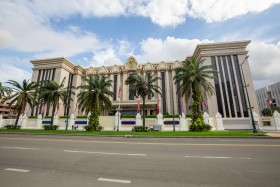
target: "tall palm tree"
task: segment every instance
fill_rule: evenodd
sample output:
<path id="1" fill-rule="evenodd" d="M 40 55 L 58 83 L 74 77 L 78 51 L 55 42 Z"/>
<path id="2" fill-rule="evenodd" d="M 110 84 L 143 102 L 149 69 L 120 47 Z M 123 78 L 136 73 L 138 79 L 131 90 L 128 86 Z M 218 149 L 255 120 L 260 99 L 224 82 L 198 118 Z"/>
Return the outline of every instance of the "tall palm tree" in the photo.
<path id="1" fill-rule="evenodd" d="M 142 110 L 143 114 L 142 113 L 143 123 L 143 127 L 145 127 L 145 104 L 146 96 L 150 95 L 154 97 L 154 93 L 157 93 L 161 95 L 161 91 L 159 86 L 155 83 L 161 78 L 157 77 L 153 77 L 152 75 L 140 76 L 139 74 L 135 74 L 133 75 L 128 77 L 126 81 L 125 82 L 126 85 L 130 85 L 130 94 L 131 94 L 137 97 L 141 97 L 143 100 Z"/>
<path id="2" fill-rule="evenodd" d="M 70 94 L 69 94 L 68 89 L 67 87 L 64 87 L 64 84 L 65 78 L 60 84 L 52 80 L 48 80 L 44 82 L 40 88 L 39 93 L 40 91 L 40 101 L 45 105 L 50 105 L 48 106 L 52 107 L 51 122 L 51 127 L 53 126 L 53 122 L 55 111 L 58 108 L 60 100 L 65 101 L 69 96 L 70 95 L 70 97 L 75 94 L 72 90 Z M 72 100 L 72 98 L 69 99 Z"/>
<path id="3" fill-rule="evenodd" d="M 9 88 L 5 86 L 4 87 L 0 81 L 0 103 L 1 103 L 3 99 L 7 96 L 9 96 L 12 92 L 13 91 Z"/>
<path id="4" fill-rule="evenodd" d="M 193 116 L 192 121 L 193 125 L 194 123 L 197 119 L 202 118 L 202 112 L 200 108 L 202 101 L 202 92 L 206 93 L 208 95 L 213 95 L 214 93 L 214 89 L 213 85 L 209 82 L 209 79 L 215 79 L 214 74 L 218 72 L 214 70 L 213 70 L 211 65 L 203 65 L 204 61 L 205 60 L 201 60 L 197 61 L 194 57 L 190 60 L 186 59 L 186 60 L 182 62 L 182 67 L 180 67 L 176 68 L 176 74 L 174 77 L 175 83 L 177 83 L 180 85 L 178 91 L 182 94 L 180 95 L 184 95 L 186 100 L 188 100 L 191 96 L 193 100 L 193 102 L 192 107 L 191 105 Z"/>
<path id="5" fill-rule="evenodd" d="M 35 91 L 38 86 L 38 84 L 34 82 L 29 82 L 29 79 L 27 82 L 24 78 L 22 85 L 16 81 L 12 80 L 8 80 L 6 83 L 10 84 L 12 87 L 10 88 L 13 92 L 12 94 L 4 99 L 4 101 L 11 100 L 10 103 L 10 105 L 17 103 L 16 104 L 18 111 L 18 113 L 15 124 L 17 126 L 20 114 L 25 110 L 26 106 L 26 104 L 30 104 L 28 105 L 32 106 L 36 103 L 35 100 L 35 96 L 34 98 Z"/>
<path id="6" fill-rule="evenodd" d="M 99 121 L 99 115 L 100 109 L 107 105 L 107 109 L 111 107 L 111 102 L 109 98 L 111 96 L 113 96 L 113 92 L 109 90 L 112 84 L 112 80 L 109 80 L 108 77 L 100 76 L 92 76 L 90 77 L 84 77 L 85 84 L 78 87 L 81 91 L 78 95 L 78 108 L 82 111 L 88 113 L 90 112 L 89 122 L 90 123 L 88 124 L 93 126 L 94 130 L 98 130 L 99 126 L 100 126 Z"/>

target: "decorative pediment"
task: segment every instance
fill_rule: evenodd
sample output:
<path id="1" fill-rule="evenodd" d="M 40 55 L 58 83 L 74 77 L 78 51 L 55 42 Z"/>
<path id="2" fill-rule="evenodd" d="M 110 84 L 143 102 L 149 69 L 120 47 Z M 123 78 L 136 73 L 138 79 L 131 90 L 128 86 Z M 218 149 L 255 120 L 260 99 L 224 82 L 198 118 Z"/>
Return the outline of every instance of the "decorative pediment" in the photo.
<path id="1" fill-rule="evenodd" d="M 159 71 L 160 70 L 166 69 L 166 63 L 165 62 L 161 62 L 158 67 Z"/>
<path id="2" fill-rule="evenodd" d="M 153 70 L 154 68 L 150 62 L 148 62 L 144 67 L 144 69 L 150 71 L 148 70 Z"/>
<path id="3" fill-rule="evenodd" d="M 86 70 L 86 75 L 91 75 L 96 74 L 96 72 L 93 67 L 89 67 L 91 68 L 88 68 L 87 72 Z"/>
<path id="4" fill-rule="evenodd" d="M 174 65 L 173 63 L 173 68 L 177 68 L 182 66 L 180 62 L 179 61 L 175 61 Z"/>
<path id="5" fill-rule="evenodd" d="M 131 57 L 128 58 L 125 64 L 125 69 L 130 70 L 136 70 L 137 69 L 137 65 L 138 65 L 135 58 L 131 56 Z"/>
<path id="6" fill-rule="evenodd" d="M 112 73 L 118 73 L 119 71 L 119 67 L 116 65 L 114 65 L 111 70 Z"/>
<path id="7" fill-rule="evenodd" d="M 99 73 L 102 74 L 109 72 L 108 71 L 106 67 L 104 66 L 103 66 L 99 69 Z"/>

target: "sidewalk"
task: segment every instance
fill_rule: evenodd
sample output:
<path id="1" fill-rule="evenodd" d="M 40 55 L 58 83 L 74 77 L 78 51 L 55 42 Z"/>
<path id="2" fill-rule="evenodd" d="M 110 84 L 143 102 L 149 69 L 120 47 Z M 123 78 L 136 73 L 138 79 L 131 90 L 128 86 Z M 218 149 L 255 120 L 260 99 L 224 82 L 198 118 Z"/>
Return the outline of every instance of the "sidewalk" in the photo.
<path id="1" fill-rule="evenodd" d="M 280 132 L 271 132 L 267 133 L 268 136 L 273 137 L 280 137 Z"/>

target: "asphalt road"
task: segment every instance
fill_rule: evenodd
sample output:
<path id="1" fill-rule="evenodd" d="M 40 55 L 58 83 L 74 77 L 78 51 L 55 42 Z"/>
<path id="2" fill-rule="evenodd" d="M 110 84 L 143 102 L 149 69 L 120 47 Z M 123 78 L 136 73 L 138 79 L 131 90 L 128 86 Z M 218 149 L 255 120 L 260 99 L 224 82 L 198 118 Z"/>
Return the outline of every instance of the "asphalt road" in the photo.
<path id="1" fill-rule="evenodd" d="M 134 138 L 112 137 L 93 137 L 33 135 L 14 135 L 0 134 L 0 186 L 10 187 L 25 186 L 32 187 L 57 186 L 61 187 L 112 186 L 161 186 L 165 187 L 180 186 L 280 186 L 280 139 L 221 138 Z"/>

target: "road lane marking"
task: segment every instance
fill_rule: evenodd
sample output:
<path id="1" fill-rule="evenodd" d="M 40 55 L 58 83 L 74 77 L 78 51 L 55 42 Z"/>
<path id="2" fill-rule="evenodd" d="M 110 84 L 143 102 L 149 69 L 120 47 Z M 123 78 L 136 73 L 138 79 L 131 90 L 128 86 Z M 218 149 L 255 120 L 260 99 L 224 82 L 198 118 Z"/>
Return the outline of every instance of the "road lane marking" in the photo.
<path id="1" fill-rule="evenodd" d="M 19 147 L 6 147 L 2 146 L 2 148 L 7 149 L 16 149 L 29 150 L 41 150 L 38 148 L 33 148 Z"/>
<path id="2" fill-rule="evenodd" d="M 217 159 L 250 159 L 252 158 L 240 157 L 235 157 L 237 158 L 231 157 L 225 157 L 211 156 L 184 156 L 187 158 L 202 158 Z"/>
<path id="3" fill-rule="evenodd" d="M 21 169 L 11 168 L 7 168 L 3 170 L 9 171 L 22 172 L 29 172 L 30 170 Z"/>
<path id="4" fill-rule="evenodd" d="M 129 180 L 122 180 L 116 179 L 102 178 L 98 178 L 98 181 L 107 182 L 123 183 L 124 183 L 128 184 L 132 182 Z"/>
<path id="5" fill-rule="evenodd" d="M 64 152 L 80 153 L 84 153 L 97 154 L 113 155 L 118 155 L 133 156 L 146 156 L 146 154 L 134 154 L 120 153 L 103 152 L 96 152 L 82 151 L 67 150 L 64 150 Z"/>
<path id="6" fill-rule="evenodd" d="M 4 138 L 0 137 L 0 139 L 5 140 L 16 140 L 35 141 L 41 141 L 60 142 L 68 142 L 87 143 L 91 143 L 110 144 L 117 144 L 144 145 L 159 145 L 178 146 L 220 146 L 243 147 L 280 147 L 279 143 L 275 145 L 271 144 L 217 144 L 219 143 L 213 144 L 205 144 L 185 143 L 169 143 L 143 142 L 119 142 L 105 141 L 85 140 L 73 140 L 67 139 L 69 140 L 61 139 L 49 139 L 29 138 Z"/>

